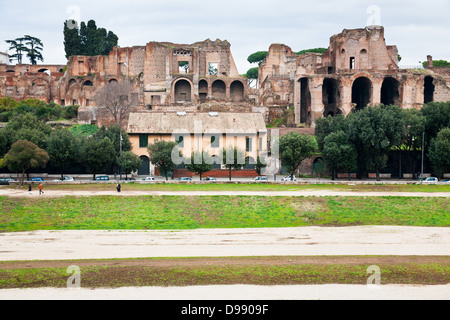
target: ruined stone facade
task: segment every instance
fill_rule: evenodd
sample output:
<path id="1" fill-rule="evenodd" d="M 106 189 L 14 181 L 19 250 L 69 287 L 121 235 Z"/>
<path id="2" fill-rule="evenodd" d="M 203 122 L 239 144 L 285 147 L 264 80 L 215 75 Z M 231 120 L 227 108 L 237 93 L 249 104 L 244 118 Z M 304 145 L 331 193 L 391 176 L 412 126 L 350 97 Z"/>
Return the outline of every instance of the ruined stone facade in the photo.
<path id="1" fill-rule="evenodd" d="M 106 56 L 71 56 L 66 66 L 56 65 L 16 65 L 0 64 L 0 97 L 9 97 L 19 100 L 34 98 L 63 105 L 79 105 L 79 123 L 109 124 L 108 113 L 95 103 L 94 98 L 96 91 L 108 82 L 126 79 L 132 82 L 138 102 L 133 111 L 166 112 L 259 112 L 263 113 L 267 122 L 291 108 L 295 115 L 288 125 L 314 126 L 315 120 L 321 117 L 341 113 L 345 115 L 369 105 L 384 104 L 396 104 L 404 108 L 421 108 L 423 104 L 432 101 L 450 101 L 450 68 L 434 68 L 430 56 L 428 68 L 424 69 L 407 70 L 398 68 L 398 51 L 396 47 L 386 45 L 382 26 L 370 26 L 362 29 L 345 30 L 331 37 L 328 49 L 324 54 L 308 53 L 298 56 L 285 44 L 272 44 L 265 62 L 261 64 L 259 71 L 259 90 L 249 88 L 245 77 L 239 75 L 231 51 L 229 42 L 218 40 L 214 41 L 208 40 L 191 44 L 177 44 L 165 42 L 150 42 L 143 46 L 115 48 Z"/>
<path id="2" fill-rule="evenodd" d="M 209 40 L 188 45 L 163 42 L 150 42 L 145 46 L 139 46 L 122 48 L 116 47 L 106 56 L 70 56 L 65 73 L 62 66 L 0 65 L 0 96 L 8 96 L 18 100 L 29 98 L 36 98 L 64 105 L 80 105 L 80 122 L 86 122 L 99 119 L 92 119 L 92 115 L 98 113 L 91 110 L 95 105 L 94 97 L 96 90 L 108 82 L 126 79 L 132 81 L 139 101 L 137 108 L 144 110 L 185 111 L 196 111 L 199 104 L 205 103 L 227 105 L 245 105 L 248 93 L 247 79 L 239 75 L 231 52 L 229 42 L 219 40 L 213 41 Z"/>
<path id="3" fill-rule="evenodd" d="M 265 105 L 282 105 L 293 106 L 295 111 L 295 124 L 304 124 L 313 126 L 316 119 L 324 116 L 340 114 L 346 115 L 355 110 L 361 109 L 368 105 L 387 104 L 395 104 L 405 108 L 421 108 L 424 103 L 435 101 L 450 101 L 449 68 L 432 68 L 412 70 L 398 69 L 398 51 L 396 46 L 387 46 L 384 37 L 384 28 L 380 26 L 370 26 L 362 29 L 345 30 L 341 33 L 331 37 L 329 48 L 324 54 L 308 53 L 298 56 L 286 45 L 276 44 L 271 46 L 265 62 L 261 64 L 259 73 L 260 89 L 260 101 Z"/>

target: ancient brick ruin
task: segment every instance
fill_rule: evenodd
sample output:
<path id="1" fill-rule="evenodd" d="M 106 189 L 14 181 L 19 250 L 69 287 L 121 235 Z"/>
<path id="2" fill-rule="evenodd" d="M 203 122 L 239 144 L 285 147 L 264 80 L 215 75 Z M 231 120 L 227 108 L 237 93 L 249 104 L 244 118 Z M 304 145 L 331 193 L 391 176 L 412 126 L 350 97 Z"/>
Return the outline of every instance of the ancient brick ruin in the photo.
<path id="1" fill-rule="evenodd" d="M 387 46 L 384 37 L 384 28 L 380 26 L 370 26 L 362 29 L 346 30 L 331 37 L 329 48 L 324 54 L 308 53 L 298 56 L 287 46 L 282 44 L 273 44 L 269 49 L 269 54 L 260 67 L 259 74 L 260 87 L 259 102 L 264 106 L 277 105 L 293 106 L 295 113 L 295 124 L 305 124 L 313 127 L 316 119 L 325 116 L 339 114 L 345 115 L 369 105 L 384 104 L 395 104 L 405 108 L 421 108 L 424 103 L 435 101 L 450 101 L 450 68 L 433 68 L 429 65 L 428 69 L 398 69 L 398 51 L 396 46 Z"/>
<path id="2" fill-rule="evenodd" d="M 342 113 L 347 114 L 371 104 L 397 104 L 404 108 L 420 108 L 425 103 L 432 101 L 450 101 L 450 68 L 433 68 L 431 60 L 427 69 L 399 69 L 397 47 L 385 45 L 384 28 L 380 26 L 370 26 L 362 29 L 345 30 L 331 37 L 328 50 L 324 54 L 308 53 L 298 56 L 286 44 L 272 44 L 265 62 L 261 64 L 259 72 L 260 90 L 249 89 L 246 78 L 239 75 L 231 51 L 229 42 L 218 40 L 214 41 L 208 40 L 187 45 L 164 42 L 150 42 L 143 46 L 115 48 L 107 56 L 71 56 L 66 66 L 58 65 L 14 65 L 0 64 L 0 96 L 19 100 L 34 98 L 63 105 L 80 105 L 78 122 L 106 124 L 111 120 L 100 106 L 96 106 L 94 99 L 95 91 L 106 83 L 126 79 L 132 81 L 138 103 L 133 111 L 164 112 L 183 111 L 187 112 L 210 111 L 233 112 L 263 112 L 267 121 L 287 108 L 294 109 L 288 125 L 294 127 L 300 125 L 314 127 L 315 120 L 320 117 Z"/>

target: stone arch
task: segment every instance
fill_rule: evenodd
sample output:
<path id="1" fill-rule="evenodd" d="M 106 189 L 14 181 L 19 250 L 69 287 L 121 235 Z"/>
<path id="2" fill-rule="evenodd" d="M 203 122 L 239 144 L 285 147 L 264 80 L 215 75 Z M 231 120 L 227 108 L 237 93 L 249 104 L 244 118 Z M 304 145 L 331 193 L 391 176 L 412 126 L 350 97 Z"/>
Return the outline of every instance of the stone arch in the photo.
<path id="1" fill-rule="evenodd" d="M 372 99 L 373 85 L 371 80 L 366 77 L 362 76 L 355 79 L 352 86 L 352 102 L 354 105 L 354 110 L 356 111 L 360 110 L 364 108 L 371 103 Z"/>
<path id="2" fill-rule="evenodd" d="M 340 108 L 341 102 L 341 94 L 340 89 L 341 85 L 340 81 L 333 78 L 325 78 L 323 82 L 322 91 L 322 100 L 324 107 L 324 111 L 323 115 L 326 117 L 329 115 L 334 116 L 342 113 Z"/>
<path id="3" fill-rule="evenodd" d="M 400 90 L 400 82 L 397 80 L 391 77 L 386 77 L 383 81 L 381 89 L 381 98 L 380 100 L 382 104 L 387 105 L 395 105 L 400 106 L 401 101 Z"/>
<path id="4" fill-rule="evenodd" d="M 322 157 L 316 157 L 313 162 L 313 172 L 315 175 L 318 171 L 319 167 L 319 163 L 320 161 L 324 161 L 324 158 Z"/>
<path id="5" fill-rule="evenodd" d="M 244 85 L 241 81 L 235 80 L 237 81 L 232 82 L 230 86 L 230 97 L 231 101 L 236 102 L 240 102 L 244 101 Z"/>
<path id="6" fill-rule="evenodd" d="M 223 80 L 217 80 L 213 82 L 212 87 L 212 96 L 214 99 L 221 100 L 225 100 L 226 98 L 226 86 Z"/>
<path id="7" fill-rule="evenodd" d="M 83 88 L 88 87 L 93 87 L 94 85 L 92 81 L 90 80 L 86 80 L 83 84 L 82 86 Z"/>
<path id="8" fill-rule="evenodd" d="M 116 83 L 119 81 L 117 79 L 113 78 L 112 78 L 108 80 L 108 83 Z"/>
<path id="9" fill-rule="evenodd" d="M 71 79 L 68 84 L 69 87 L 77 83 L 78 82 L 74 79 Z"/>
<path id="10" fill-rule="evenodd" d="M 41 68 L 43 69 L 39 69 L 38 72 L 39 73 L 44 73 L 48 75 L 49 76 L 51 76 L 51 72 L 50 70 L 46 68 Z"/>
<path id="11" fill-rule="evenodd" d="M 192 86 L 190 81 L 186 79 L 183 78 L 178 80 L 174 83 L 174 97 L 173 97 L 175 102 L 191 102 L 192 98 Z"/>

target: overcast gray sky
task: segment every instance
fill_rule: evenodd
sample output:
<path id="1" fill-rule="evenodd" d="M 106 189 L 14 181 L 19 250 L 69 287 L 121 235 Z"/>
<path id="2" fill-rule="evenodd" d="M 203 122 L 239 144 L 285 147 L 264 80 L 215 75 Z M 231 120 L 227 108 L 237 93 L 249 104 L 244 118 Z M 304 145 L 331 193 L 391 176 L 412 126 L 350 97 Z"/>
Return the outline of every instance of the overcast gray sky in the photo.
<path id="1" fill-rule="evenodd" d="M 86 22 L 91 19 L 95 20 L 98 26 L 114 32 L 119 38 L 119 46 L 145 45 L 148 41 L 163 41 L 189 44 L 209 38 L 227 40 L 232 44 L 231 49 L 240 74 L 245 73 L 252 65 L 245 60 L 252 52 L 267 50 L 272 43 L 284 43 L 296 51 L 309 48 L 328 47 L 330 37 L 345 29 L 360 28 L 370 24 L 382 24 L 385 28 L 385 37 L 388 45 L 397 45 L 400 54 L 403 58 L 400 64 L 415 65 L 426 59 L 427 54 L 431 54 L 434 59 L 450 60 L 450 0 L 444 0 L 368 0 L 318 0 L 314 1 L 282 0 L 192 0 L 188 1 L 174 0 L 95 0 L 71 1 L 63 0 L 33 1 L 29 0 L 15 1 L 0 0 L 0 51 L 6 51 L 8 47 L 4 40 L 17 38 L 27 34 L 41 39 L 45 47 L 43 53 L 45 64 L 66 64 L 63 42 L 63 22 L 68 19 L 74 19 Z"/>

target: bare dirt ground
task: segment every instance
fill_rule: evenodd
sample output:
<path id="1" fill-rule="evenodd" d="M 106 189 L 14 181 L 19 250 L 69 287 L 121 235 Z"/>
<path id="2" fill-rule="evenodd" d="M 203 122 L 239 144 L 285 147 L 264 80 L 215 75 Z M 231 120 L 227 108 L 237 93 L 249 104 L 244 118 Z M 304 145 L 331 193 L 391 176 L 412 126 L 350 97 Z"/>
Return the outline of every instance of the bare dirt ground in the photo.
<path id="1" fill-rule="evenodd" d="M 346 256 L 369 255 L 418 256 L 450 256 L 450 228 L 424 227 L 375 226 L 356 226 L 354 227 L 308 227 L 286 228 L 234 229 L 210 229 L 158 231 L 154 230 L 142 231 L 41 231 L 0 234 L 0 261 L 63 260 L 86 259 L 127 259 L 131 258 L 222 257 L 289 256 Z"/>

